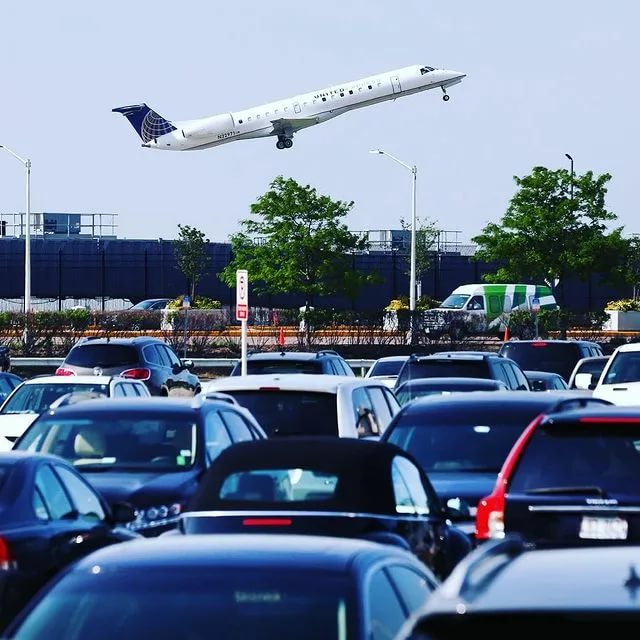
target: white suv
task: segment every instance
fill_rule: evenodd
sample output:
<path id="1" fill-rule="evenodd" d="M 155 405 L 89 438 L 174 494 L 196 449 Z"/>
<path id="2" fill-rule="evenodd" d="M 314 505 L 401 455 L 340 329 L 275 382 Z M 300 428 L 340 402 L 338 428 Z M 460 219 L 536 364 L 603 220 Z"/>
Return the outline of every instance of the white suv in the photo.
<path id="1" fill-rule="evenodd" d="M 640 343 L 631 343 L 618 346 L 608 360 L 592 393 L 593 397 L 604 399 L 616 405 L 640 405 Z"/>
<path id="2" fill-rule="evenodd" d="M 395 414 L 401 409 L 393 392 L 381 380 L 323 374 L 292 374 L 256 374 L 243 376 L 223 377 L 203 383 L 202 393 L 214 391 L 228 394 L 234 397 L 239 404 L 248 408 L 269 436 L 322 435 L 357 438 L 362 437 L 376 438 L 381 435 Z"/>
<path id="3" fill-rule="evenodd" d="M 106 397 L 139 396 L 150 396 L 149 390 L 142 381 L 115 376 L 98 376 L 84 375 L 72 376 L 47 375 L 30 378 L 24 381 L 13 390 L 0 407 L 0 450 L 10 450 L 14 442 L 39 415 L 48 409 L 51 404 L 66 394 L 80 392 L 91 392 Z"/>

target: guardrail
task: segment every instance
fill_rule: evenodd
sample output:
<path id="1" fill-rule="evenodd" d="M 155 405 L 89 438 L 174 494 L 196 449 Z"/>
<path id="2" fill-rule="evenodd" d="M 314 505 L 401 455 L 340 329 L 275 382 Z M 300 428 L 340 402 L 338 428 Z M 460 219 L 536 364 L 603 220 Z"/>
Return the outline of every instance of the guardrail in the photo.
<path id="1" fill-rule="evenodd" d="M 62 364 L 64 358 L 58 357 L 12 357 L 11 360 L 12 369 L 16 370 L 25 371 L 32 369 L 40 371 L 49 367 L 54 372 L 56 368 Z M 231 369 L 235 363 L 239 361 L 239 358 L 191 358 L 196 368 L 204 373 L 222 369 Z M 357 375 L 364 376 L 366 372 L 372 365 L 376 359 L 347 359 L 348 364 L 353 368 Z"/>

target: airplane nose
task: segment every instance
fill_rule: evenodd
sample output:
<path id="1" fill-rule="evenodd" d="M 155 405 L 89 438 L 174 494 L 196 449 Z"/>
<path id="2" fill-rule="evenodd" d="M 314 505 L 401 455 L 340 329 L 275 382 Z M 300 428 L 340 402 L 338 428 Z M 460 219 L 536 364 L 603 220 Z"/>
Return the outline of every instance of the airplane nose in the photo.
<path id="1" fill-rule="evenodd" d="M 452 80 L 461 81 L 468 74 L 452 70 L 442 70 L 443 75 L 445 75 L 447 80 Z"/>

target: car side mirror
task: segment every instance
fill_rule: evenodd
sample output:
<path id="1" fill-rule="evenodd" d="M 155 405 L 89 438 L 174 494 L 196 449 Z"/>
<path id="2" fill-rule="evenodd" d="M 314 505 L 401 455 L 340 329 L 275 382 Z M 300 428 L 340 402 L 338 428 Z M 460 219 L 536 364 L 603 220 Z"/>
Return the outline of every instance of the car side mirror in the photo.
<path id="1" fill-rule="evenodd" d="M 116 502 L 111 505 L 112 519 L 119 524 L 125 524 L 134 521 L 136 518 L 136 510 L 129 502 Z"/>
<path id="2" fill-rule="evenodd" d="M 575 377 L 574 382 L 575 388 L 587 390 L 595 388 L 595 382 L 592 387 L 592 378 L 593 377 L 591 373 L 578 373 Z"/>
<path id="3" fill-rule="evenodd" d="M 181 361 L 184 368 L 190 371 L 194 368 L 194 363 L 192 359 L 185 359 Z"/>

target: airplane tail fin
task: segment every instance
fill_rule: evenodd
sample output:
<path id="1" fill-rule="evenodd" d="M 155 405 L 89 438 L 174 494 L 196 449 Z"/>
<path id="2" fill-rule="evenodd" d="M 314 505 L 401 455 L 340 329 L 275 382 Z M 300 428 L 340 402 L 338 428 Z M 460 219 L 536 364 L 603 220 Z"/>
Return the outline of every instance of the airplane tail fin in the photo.
<path id="1" fill-rule="evenodd" d="M 112 109 L 113 112 L 121 113 L 126 117 L 137 132 L 144 144 L 177 129 L 172 124 L 150 108 L 146 104 L 142 104 L 125 106 Z"/>

